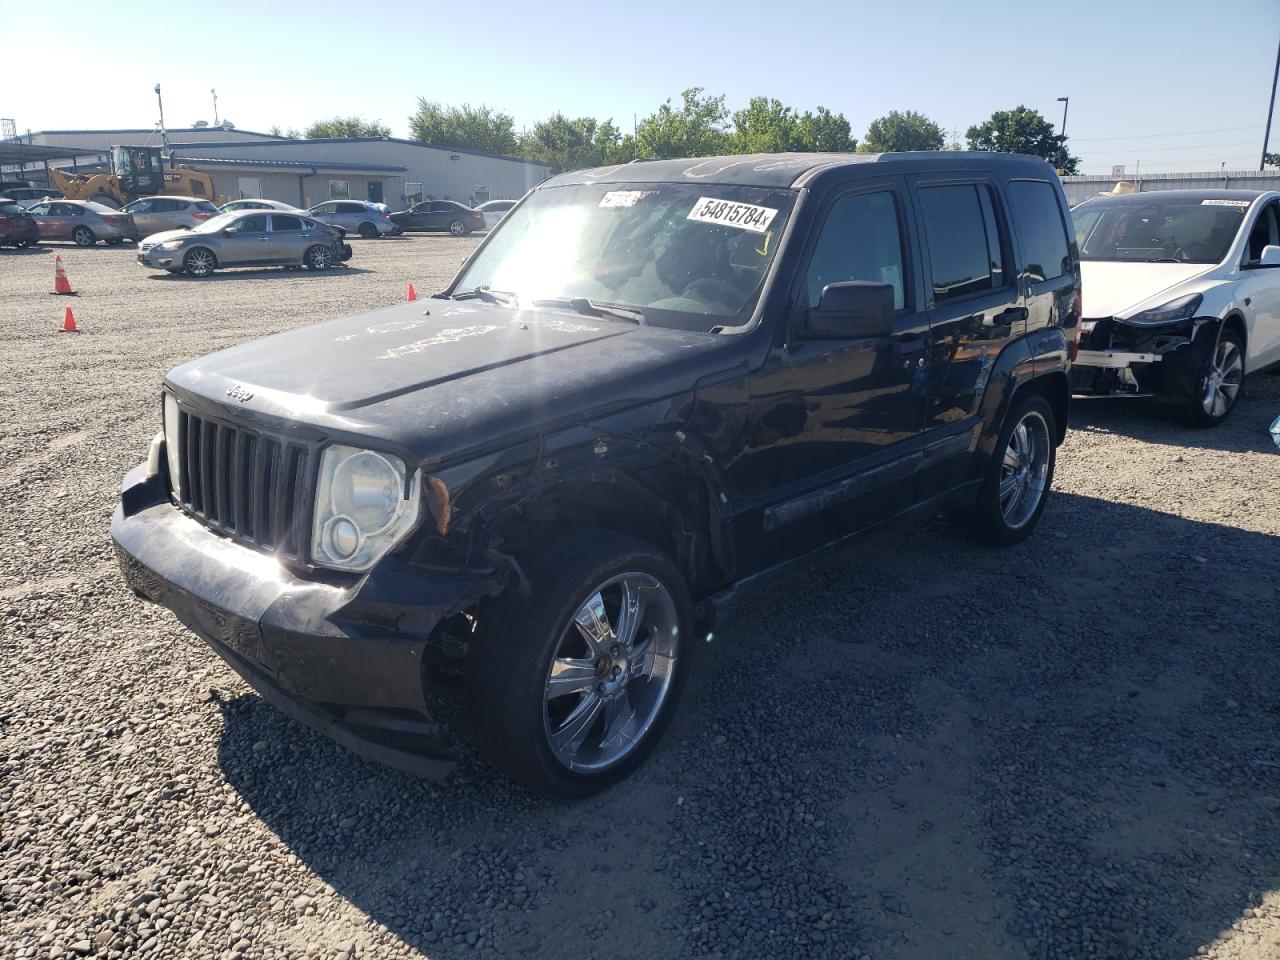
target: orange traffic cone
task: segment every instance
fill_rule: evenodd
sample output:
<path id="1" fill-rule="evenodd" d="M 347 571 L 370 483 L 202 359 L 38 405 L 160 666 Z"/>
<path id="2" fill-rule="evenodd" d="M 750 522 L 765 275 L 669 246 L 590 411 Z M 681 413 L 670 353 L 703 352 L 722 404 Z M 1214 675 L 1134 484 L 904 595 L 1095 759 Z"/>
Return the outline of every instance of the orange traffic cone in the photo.
<path id="1" fill-rule="evenodd" d="M 53 293 L 57 295 L 75 295 L 69 283 L 60 255 L 55 257 L 55 285 Z"/>
<path id="2" fill-rule="evenodd" d="M 411 282 L 408 284 L 407 295 L 407 301 L 411 302 L 416 300 L 416 293 L 413 285 Z"/>
<path id="3" fill-rule="evenodd" d="M 80 332 L 77 326 L 72 309 L 68 306 L 65 311 L 64 322 L 60 332 L 72 332 L 76 333 Z"/>

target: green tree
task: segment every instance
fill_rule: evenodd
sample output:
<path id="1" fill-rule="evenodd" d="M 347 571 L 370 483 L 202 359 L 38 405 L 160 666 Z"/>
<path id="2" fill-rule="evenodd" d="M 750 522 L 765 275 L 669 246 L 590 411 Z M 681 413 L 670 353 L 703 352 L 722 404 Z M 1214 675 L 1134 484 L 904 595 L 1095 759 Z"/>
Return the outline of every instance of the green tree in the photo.
<path id="1" fill-rule="evenodd" d="M 1272 153 L 1268 152 L 1264 154 L 1264 166 L 1273 167 L 1280 167 L 1280 153 Z"/>
<path id="2" fill-rule="evenodd" d="M 570 120 L 561 113 L 557 113 L 535 124 L 532 129 L 520 138 L 519 147 L 521 155 L 550 166 L 560 172 L 603 164 L 604 146 L 596 138 L 604 130 L 598 128 L 596 119 L 585 117 Z"/>
<path id="3" fill-rule="evenodd" d="M 301 137 L 300 133 L 297 129 L 291 127 L 284 131 L 279 124 L 272 124 L 269 128 L 268 132 L 276 136 L 282 136 L 297 139 Z"/>
<path id="4" fill-rule="evenodd" d="M 732 153 L 767 153 L 793 151 L 805 149 L 800 140 L 798 129 L 799 117 L 794 109 L 783 105 L 779 100 L 761 96 L 752 98 L 746 108 L 732 113 L 733 130 L 725 147 Z"/>
<path id="5" fill-rule="evenodd" d="M 703 88 L 694 87 L 682 92 L 680 105 L 673 108 L 670 98 L 653 114 L 643 119 L 637 126 L 636 147 L 641 157 L 667 158 L 689 156 L 706 156 L 727 152 L 729 137 L 726 122 L 729 116 L 724 97 L 703 96 Z"/>
<path id="6" fill-rule="evenodd" d="M 806 112 L 798 118 L 796 126 L 798 139 L 802 145 L 800 149 L 816 152 L 851 152 L 857 148 L 857 140 L 851 136 L 851 126 L 846 117 L 841 113 L 834 114 L 825 107 L 818 106 L 814 112 Z"/>
<path id="7" fill-rule="evenodd" d="M 1067 175 L 1077 173 L 1080 159 L 1071 155 L 1066 146 L 1066 138 L 1055 134 L 1053 125 L 1038 112 L 1020 105 L 1012 110 L 997 111 L 984 123 L 970 127 L 966 133 L 969 149 L 1028 154 L 1042 157 Z"/>
<path id="8" fill-rule="evenodd" d="M 933 151 L 942 150 L 944 143 L 944 132 L 938 124 L 922 114 L 910 110 L 903 112 L 895 110 L 871 122 L 863 141 L 862 150 L 869 152 Z"/>
<path id="9" fill-rule="evenodd" d="M 484 105 L 475 108 L 465 103 L 459 107 L 444 105 L 419 97 L 415 113 L 409 117 L 410 133 L 413 138 L 427 143 L 513 155 L 518 150 L 513 117 Z"/>
<path id="10" fill-rule="evenodd" d="M 369 121 L 359 116 L 354 115 L 345 117 L 337 116 L 324 120 L 316 121 L 306 128 L 304 135 L 307 139 L 353 137 L 388 137 L 392 134 L 390 128 L 379 120 Z"/>

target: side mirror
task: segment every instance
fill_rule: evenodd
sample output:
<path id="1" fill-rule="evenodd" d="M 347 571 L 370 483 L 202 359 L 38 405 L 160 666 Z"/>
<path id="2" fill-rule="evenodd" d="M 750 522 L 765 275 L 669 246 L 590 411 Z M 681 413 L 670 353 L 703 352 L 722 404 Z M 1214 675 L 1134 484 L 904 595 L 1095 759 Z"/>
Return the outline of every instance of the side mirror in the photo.
<path id="1" fill-rule="evenodd" d="M 803 325 L 803 334 L 810 339 L 852 339 L 890 336 L 893 332 L 894 290 L 892 284 L 861 280 L 834 282 L 824 287 L 817 307 L 810 309 Z"/>
<path id="2" fill-rule="evenodd" d="M 1265 267 L 1280 266 L 1280 246 L 1274 245 L 1268 245 L 1263 248 L 1259 261 L 1259 265 Z"/>

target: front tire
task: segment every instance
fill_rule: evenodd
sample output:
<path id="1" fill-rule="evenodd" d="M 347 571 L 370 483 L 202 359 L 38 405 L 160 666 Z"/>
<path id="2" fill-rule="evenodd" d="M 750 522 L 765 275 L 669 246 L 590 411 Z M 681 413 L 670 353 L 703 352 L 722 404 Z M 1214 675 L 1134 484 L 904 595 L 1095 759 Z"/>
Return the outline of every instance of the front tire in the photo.
<path id="1" fill-rule="evenodd" d="M 216 258 L 212 252 L 206 248 L 198 247 L 187 252 L 183 260 L 183 267 L 186 273 L 194 277 L 207 277 L 213 273 L 217 265 Z"/>
<path id="2" fill-rule="evenodd" d="M 321 271 L 328 270 L 333 264 L 333 254 L 329 248 L 318 244 L 307 249 L 304 258 L 304 262 L 308 269 L 315 271 Z"/>
<path id="3" fill-rule="evenodd" d="M 1242 387 L 1245 374 L 1244 359 L 1244 345 L 1238 333 L 1224 328 L 1218 338 L 1206 337 L 1196 361 L 1198 368 L 1190 393 L 1186 398 L 1181 410 L 1184 420 L 1196 426 L 1213 427 L 1223 422 L 1235 407 Z"/>
<path id="4" fill-rule="evenodd" d="M 1021 543 L 1029 537 L 1038 523 L 1050 493 L 1056 461 L 1056 425 L 1052 408 L 1046 399 L 1038 393 L 1027 391 L 1021 396 L 1016 395 L 1003 425 L 974 504 L 968 518 L 970 531 L 978 538 L 994 545 L 1009 546 Z"/>
<path id="5" fill-rule="evenodd" d="M 91 229 L 83 226 L 77 226 L 72 233 L 72 240 L 77 246 L 84 247 L 92 247 L 97 241 L 96 236 Z"/>
<path id="6" fill-rule="evenodd" d="M 643 541 L 605 531 L 590 531 L 568 536 L 552 549 L 526 560 L 525 569 L 533 589 L 527 598 L 511 590 L 483 607 L 467 670 L 468 703 L 479 749 L 508 776 L 540 792 L 561 797 L 580 797 L 600 791 L 631 773 L 653 749 L 671 717 L 682 686 L 693 641 L 692 601 L 680 570 L 664 554 Z"/>

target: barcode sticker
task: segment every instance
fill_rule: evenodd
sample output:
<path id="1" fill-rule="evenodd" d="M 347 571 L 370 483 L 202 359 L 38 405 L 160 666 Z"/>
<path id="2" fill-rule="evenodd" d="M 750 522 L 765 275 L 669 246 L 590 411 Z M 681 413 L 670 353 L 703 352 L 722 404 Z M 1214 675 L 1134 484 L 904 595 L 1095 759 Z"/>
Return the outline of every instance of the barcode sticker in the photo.
<path id="1" fill-rule="evenodd" d="M 631 190 L 633 191 L 610 191 L 604 194 L 598 206 L 602 208 L 626 208 L 633 207 L 637 202 L 651 191 Z"/>
<path id="2" fill-rule="evenodd" d="M 693 221 L 733 227 L 764 234 L 777 213 L 777 209 L 709 197 L 700 197 L 686 218 Z"/>
<path id="3" fill-rule="evenodd" d="M 1207 199 L 1202 201 L 1202 205 L 1212 205 L 1229 206 L 1248 207 L 1252 201 L 1244 200 L 1218 199 Z"/>

